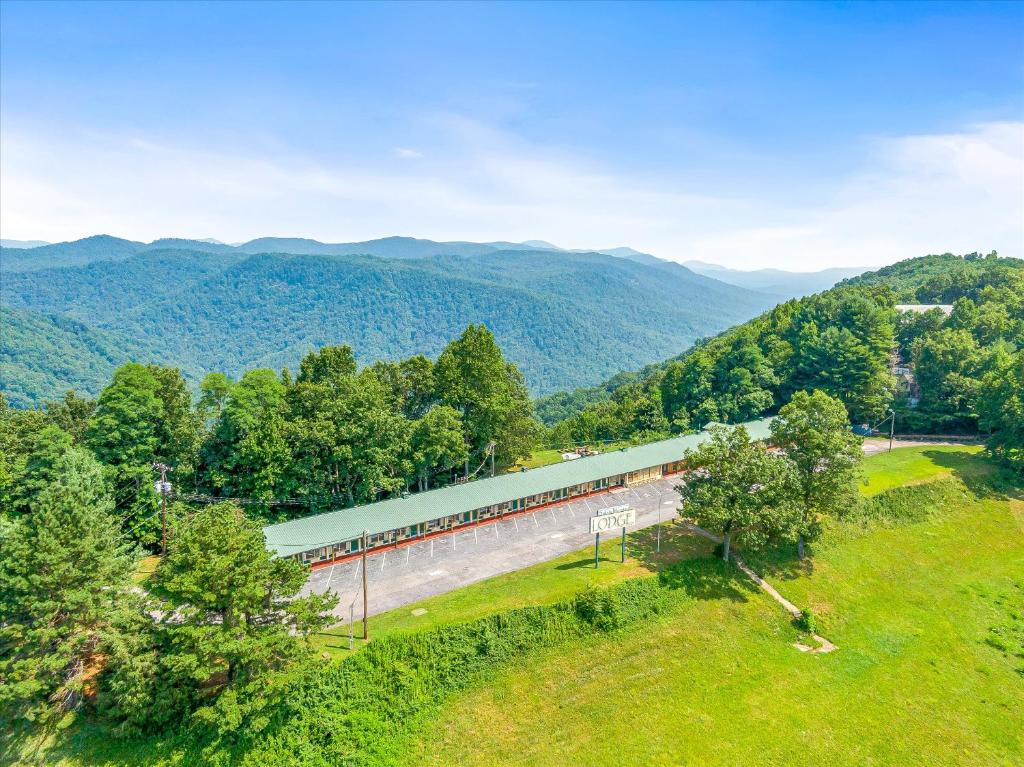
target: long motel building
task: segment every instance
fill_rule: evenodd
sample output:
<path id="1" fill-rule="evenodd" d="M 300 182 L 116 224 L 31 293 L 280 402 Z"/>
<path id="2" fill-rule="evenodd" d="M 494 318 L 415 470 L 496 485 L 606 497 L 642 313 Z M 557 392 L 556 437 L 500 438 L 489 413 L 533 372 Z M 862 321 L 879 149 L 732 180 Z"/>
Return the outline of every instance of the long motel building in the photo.
<path id="1" fill-rule="evenodd" d="M 648 483 L 683 471 L 685 453 L 711 439 L 707 430 L 697 433 L 493 477 L 311 516 L 263 527 L 267 546 L 276 556 L 295 558 L 314 567 L 328 564 L 362 553 L 365 530 L 368 551 L 384 550 L 444 533 L 606 491 Z M 754 441 L 766 441 L 770 435 L 771 418 L 742 423 Z"/>

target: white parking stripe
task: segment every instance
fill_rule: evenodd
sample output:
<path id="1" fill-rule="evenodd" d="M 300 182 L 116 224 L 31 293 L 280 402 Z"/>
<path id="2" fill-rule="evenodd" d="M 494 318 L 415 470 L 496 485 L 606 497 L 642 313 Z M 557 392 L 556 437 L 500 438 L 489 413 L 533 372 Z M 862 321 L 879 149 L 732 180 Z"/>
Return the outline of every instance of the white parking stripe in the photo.
<path id="1" fill-rule="evenodd" d="M 385 565 L 386 561 L 386 557 L 388 552 L 386 550 L 383 552 L 381 572 L 382 571 L 383 572 Z"/>

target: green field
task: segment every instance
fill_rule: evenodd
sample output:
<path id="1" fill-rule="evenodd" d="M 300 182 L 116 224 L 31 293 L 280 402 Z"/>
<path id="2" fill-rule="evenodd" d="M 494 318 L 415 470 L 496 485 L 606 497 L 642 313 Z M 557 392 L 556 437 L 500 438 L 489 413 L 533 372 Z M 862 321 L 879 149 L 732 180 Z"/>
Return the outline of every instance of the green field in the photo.
<path id="1" fill-rule="evenodd" d="M 865 459 L 863 495 L 873 495 L 894 487 L 929 481 L 953 475 L 966 481 L 991 474 L 993 468 L 991 464 L 976 457 L 982 450 L 982 446 L 967 445 L 963 446 L 929 446 L 898 448 L 890 452 L 879 453 Z"/>
<path id="2" fill-rule="evenodd" d="M 638 629 L 537 653 L 478 689 L 448 701 L 440 718 L 418 739 L 421 748 L 409 764 L 458 765 L 665 764 L 1024 765 L 1024 658 L 1014 656 L 1024 641 L 1024 502 L 995 494 L 973 493 L 951 480 L 949 500 L 925 521 L 904 525 L 851 523 L 835 527 L 818 546 L 808 567 L 779 566 L 766 572 L 786 597 L 818 614 L 821 632 L 839 646 L 831 655 L 805 655 L 792 648 L 789 623 L 775 604 L 759 593 L 740 588 L 705 595 Z M 921 447 L 873 457 L 866 466 L 870 490 L 898 484 L 901 472 L 909 483 L 956 474 L 972 479 L 992 471 L 975 449 Z"/>
<path id="3" fill-rule="evenodd" d="M 664 565 L 686 558 L 709 556 L 713 545 L 705 539 L 688 534 L 675 525 L 664 523 L 662 530 L 662 552 L 657 554 L 654 528 L 634 532 L 627 537 L 627 560 L 622 564 L 618 539 L 604 541 L 601 546 L 601 567 L 594 569 L 593 548 L 578 551 L 510 573 L 488 579 L 459 590 L 434 597 L 372 617 L 370 622 L 373 638 L 401 632 L 424 630 L 447 624 L 467 621 L 506 610 L 532 605 L 548 604 L 570 597 L 590 585 L 607 586 L 625 579 L 655 572 Z M 315 636 L 313 641 L 318 648 L 338 658 L 348 654 L 348 626 L 343 626 Z M 361 624 L 356 624 L 356 636 L 361 636 Z M 363 642 L 356 639 L 356 650 Z"/>
<path id="4" fill-rule="evenodd" d="M 781 608 L 732 568 L 709 567 L 710 544 L 666 523 L 661 557 L 654 555 L 651 529 L 631 536 L 628 562 L 619 564 L 616 541 L 605 545 L 601 569 L 594 570 L 588 549 L 371 618 L 374 639 L 432 629 L 526 606 L 562 601 L 591 584 L 608 586 L 690 558 L 688 583 L 672 592 L 662 613 L 615 630 L 537 646 L 424 709 L 392 734 L 395 759 L 372 764 L 445 765 L 830 765 L 1024 765 L 1024 495 L 976 449 L 921 446 L 873 456 L 865 464 L 867 511 L 828 528 L 805 565 L 794 560 L 789 549 L 746 556 L 788 599 L 815 612 L 819 632 L 838 645 L 831 655 L 803 654 L 792 646 L 798 634 Z M 179 740 L 118 742 L 92 723 L 48 753 L 44 763 L 69 765 L 189 764 L 195 755 Z M 319 647 L 333 655 L 347 656 L 347 631 L 317 637 Z M 893 498 L 901 499 L 915 521 L 867 513 Z M 884 492 L 903 484 L 923 486 Z"/>

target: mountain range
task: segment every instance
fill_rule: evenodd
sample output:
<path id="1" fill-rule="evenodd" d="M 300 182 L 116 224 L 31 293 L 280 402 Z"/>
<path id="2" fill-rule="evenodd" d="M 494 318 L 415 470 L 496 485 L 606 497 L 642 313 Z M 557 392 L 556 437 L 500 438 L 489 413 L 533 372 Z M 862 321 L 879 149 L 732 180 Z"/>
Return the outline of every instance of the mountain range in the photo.
<path id="1" fill-rule="evenodd" d="M 855 277 L 866 272 L 873 267 L 847 267 L 831 268 L 813 272 L 796 272 L 770 268 L 754 270 L 739 270 L 696 260 L 683 261 L 683 265 L 695 272 L 726 283 L 775 296 L 781 300 L 800 297 L 827 290 L 842 280 Z"/>
<path id="2" fill-rule="evenodd" d="M 615 374 L 680 352 L 697 340 L 744 321 L 777 302 L 778 296 L 729 284 L 627 247 L 602 252 L 564 250 L 545 242 L 507 243 L 438 242 L 404 237 L 336 244 L 296 238 L 263 238 L 234 246 L 211 240 L 164 239 L 143 243 L 102 235 L 76 241 L 25 248 L 0 248 L 0 293 L 4 338 L 0 354 L 0 388 L 11 403 L 24 408 L 58 396 L 69 388 L 95 395 L 117 365 L 130 359 L 178 366 L 193 383 L 212 370 L 237 375 L 250 368 L 294 366 L 307 351 L 328 344 L 349 343 L 362 363 L 420 353 L 435 355 L 469 323 L 484 323 L 493 331 L 507 356 L 521 368 L 534 395 L 593 384 Z"/>

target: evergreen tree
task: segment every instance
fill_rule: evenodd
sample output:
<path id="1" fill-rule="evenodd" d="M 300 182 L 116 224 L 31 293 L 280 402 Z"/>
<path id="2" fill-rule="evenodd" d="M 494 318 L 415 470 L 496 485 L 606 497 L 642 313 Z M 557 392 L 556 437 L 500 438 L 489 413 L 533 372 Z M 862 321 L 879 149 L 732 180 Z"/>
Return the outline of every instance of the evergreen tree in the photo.
<path id="1" fill-rule="evenodd" d="M 6 523 L 0 522 L 0 681 L 0 711 L 4 718 L 28 717 L 33 719 L 70 710 L 80 704 L 87 677 L 94 671 L 122 613 L 131 602 L 130 590 L 134 559 L 121 536 L 101 467 L 86 450 L 71 447 L 55 462 L 50 482 L 30 499 L 30 514 Z"/>
<path id="2" fill-rule="evenodd" d="M 48 426 L 42 430 L 34 441 L 31 452 L 26 456 L 24 464 L 19 473 L 13 480 L 12 509 L 20 513 L 28 512 L 33 499 L 54 481 L 61 460 L 73 444 L 72 437 L 56 426 Z"/>
<path id="3" fill-rule="evenodd" d="M 265 713 L 275 702 L 280 674 L 308 656 L 310 651 L 304 637 L 327 626 L 331 620 L 329 613 L 338 603 L 334 593 L 297 597 L 306 580 L 307 568 L 294 560 L 274 558 L 266 549 L 261 527 L 231 502 L 204 507 L 178 527 L 165 558 L 150 581 L 153 613 L 161 617 L 138 641 L 123 643 L 111 660 L 112 672 L 107 688 L 111 697 L 109 712 L 137 729 L 164 730 L 186 720 L 205 731 L 226 735 L 259 729 L 267 723 Z"/>

